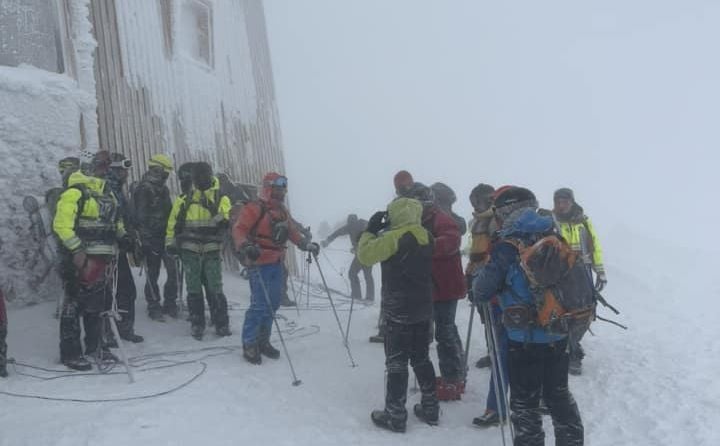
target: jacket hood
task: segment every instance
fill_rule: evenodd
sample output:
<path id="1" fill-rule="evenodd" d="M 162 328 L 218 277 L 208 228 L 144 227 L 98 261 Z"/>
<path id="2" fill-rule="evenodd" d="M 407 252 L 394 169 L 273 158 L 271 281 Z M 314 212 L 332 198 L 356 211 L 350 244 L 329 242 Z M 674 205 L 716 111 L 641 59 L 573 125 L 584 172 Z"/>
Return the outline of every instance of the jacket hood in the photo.
<path id="1" fill-rule="evenodd" d="M 511 236 L 524 236 L 532 234 L 547 232 L 553 228 L 553 218 L 540 216 L 533 208 L 524 208 L 517 210 L 510 214 L 503 224 L 500 235 L 504 237 Z"/>
<path id="2" fill-rule="evenodd" d="M 68 188 L 77 185 L 83 185 L 93 192 L 102 193 L 105 187 L 106 182 L 102 179 L 97 177 L 92 176 L 88 176 L 79 171 L 77 171 L 72 173 L 68 179 Z"/>
<path id="3" fill-rule="evenodd" d="M 265 175 L 263 179 L 262 188 L 259 196 L 262 201 L 269 202 L 273 199 L 271 197 L 272 193 L 272 185 L 275 180 L 283 176 L 276 172 L 270 172 Z"/>
<path id="4" fill-rule="evenodd" d="M 390 224 L 390 229 L 397 229 L 404 226 L 415 225 L 420 225 L 423 212 L 423 208 L 421 204 L 418 200 L 407 198 L 398 198 L 389 204 L 387 209 L 388 213 L 388 217 Z"/>

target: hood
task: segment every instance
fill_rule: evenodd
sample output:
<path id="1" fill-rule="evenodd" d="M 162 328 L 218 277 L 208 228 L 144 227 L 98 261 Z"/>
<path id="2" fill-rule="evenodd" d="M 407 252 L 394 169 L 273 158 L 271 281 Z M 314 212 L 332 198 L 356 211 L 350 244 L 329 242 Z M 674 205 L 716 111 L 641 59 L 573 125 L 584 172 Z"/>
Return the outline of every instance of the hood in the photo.
<path id="1" fill-rule="evenodd" d="M 278 178 L 283 176 L 276 172 L 269 172 L 263 177 L 262 187 L 261 191 L 259 195 L 260 199 L 266 202 L 270 202 L 272 200 L 271 196 L 272 192 L 272 183 Z"/>
<path id="2" fill-rule="evenodd" d="M 543 233 L 550 231 L 553 227 L 554 223 L 552 218 L 540 216 L 533 208 L 526 207 L 515 211 L 510 214 L 504 222 L 501 230 L 500 235 L 504 237 L 511 236 L 524 236 L 532 234 Z"/>
<path id="3" fill-rule="evenodd" d="M 398 198 L 389 204 L 387 209 L 388 213 L 388 218 L 390 222 L 390 229 L 397 229 L 404 226 L 415 225 L 420 225 L 423 212 L 423 208 L 421 204 L 418 200 L 407 198 Z"/>
<path id="4" fill-rule="evenodd" d="M 97 177 L 92 176 L 88 176 L 79 171 L 77 171 L 72 173 L 68 179 L 68 188 L 77 185 L 83 185 L 91 191 L 99 194 L 103 193 L 105 186 L 105 180 Z"/>

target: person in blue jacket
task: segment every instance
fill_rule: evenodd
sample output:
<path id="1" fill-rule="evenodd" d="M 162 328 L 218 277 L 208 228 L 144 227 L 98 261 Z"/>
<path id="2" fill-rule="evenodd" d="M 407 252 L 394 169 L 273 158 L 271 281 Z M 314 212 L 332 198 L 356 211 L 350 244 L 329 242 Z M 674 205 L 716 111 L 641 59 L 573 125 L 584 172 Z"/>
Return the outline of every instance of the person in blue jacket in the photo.
<path id="1" fill-rule="evenodd" d="M 498 239 L 493 246 L 489 262 L 474 275 L 473 290 L 476 305 L 490 301 L 494 296 L 498 296 L 504 325 L 508 335 L 508 369 L 511 394 L 510 407 L 512 413 L 511 418 L 515 432 L 515 446 L 532 446 L 544 444 L 544 434 L 540 409 L 541 397 L 546 404 L 552 417 L 557 445 L 570 446 L 582 445 L 584 441 L 584 430 L 579 411 L 568 386 L 568 368 L 567 335 L 550 333 L 535 325 L 527 318 L 525 324 L 510 316 L 508 309 L 528 308 L 530 315 L 536 304 L 527 279 L 520 265 L 518 248 L 510 240 L 514 239 L 528 246 L 554 230 L 552 218 L 538 215 L 536 198 L 530 190 L 519 187 L 510 187 L 496 197 L 494 208 L 495 218 L 499 228 Z"/>

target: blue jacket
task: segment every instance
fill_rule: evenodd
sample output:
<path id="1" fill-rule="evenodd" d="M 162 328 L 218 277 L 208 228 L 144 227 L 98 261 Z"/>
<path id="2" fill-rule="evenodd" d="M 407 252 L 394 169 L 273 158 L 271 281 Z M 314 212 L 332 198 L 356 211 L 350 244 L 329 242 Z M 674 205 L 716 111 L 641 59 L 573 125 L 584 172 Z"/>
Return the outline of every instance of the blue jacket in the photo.
<path id="1" fill-rule="evenodd" d="M 519 263 L 519 253 L 516 246 L 506 241 L 501 240 L 493 246 L 488 263 L 477 271 L 473 283 L 473 291 L 476 302 L 482 301 L 487 302 L 494 296 L 498 296 L 501 309 L 516 305 L 527 305 L 534 306 L 534 299 L 530 290 L 527 278 Z M 500 234 L 503 238 L 511 236 L 529 243 L 538 232 L 543 232 L 552 228 L 552 219 L 545 217 L 541 217 L 533 210 L 529 209 L 521 214 L 519 218 L 508 225 L 504 225 Z M 550 334 L 541 328 L 523 329 L 507 328 L 509 340 L 526 343 L 549 343 L 564 339 L 566 335 Z"/>

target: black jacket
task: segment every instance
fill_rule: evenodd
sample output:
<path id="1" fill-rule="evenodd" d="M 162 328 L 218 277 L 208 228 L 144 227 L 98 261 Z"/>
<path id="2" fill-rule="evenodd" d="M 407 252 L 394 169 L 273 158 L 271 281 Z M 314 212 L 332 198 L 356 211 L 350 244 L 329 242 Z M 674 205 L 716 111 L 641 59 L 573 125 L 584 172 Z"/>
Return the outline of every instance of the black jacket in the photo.
<path id="1" fill-rule="evenodd" d="M 168 187 L 160 180 L 146 173 L 134 192 L 133 197 L 135 212 L 135 216 L 142 239 L 146 240 L 153 239 L 165 240 L 167 223 L 172 207 L 172 203 Z"/>

